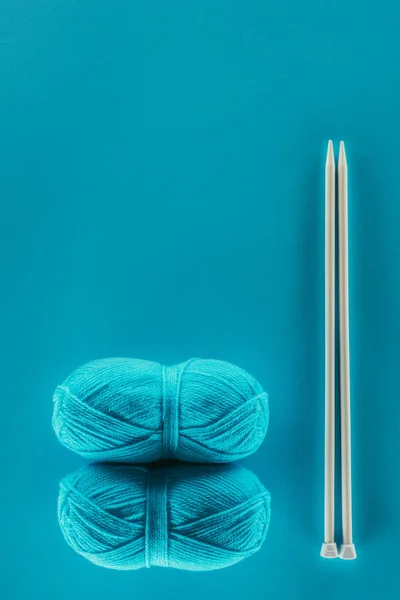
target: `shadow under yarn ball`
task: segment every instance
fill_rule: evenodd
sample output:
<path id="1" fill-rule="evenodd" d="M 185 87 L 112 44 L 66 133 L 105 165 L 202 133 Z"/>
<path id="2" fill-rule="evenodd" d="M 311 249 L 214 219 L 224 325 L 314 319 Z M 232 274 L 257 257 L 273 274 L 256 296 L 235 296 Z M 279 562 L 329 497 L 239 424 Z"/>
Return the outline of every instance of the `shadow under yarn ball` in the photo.
<path id="1" fill-rule="evenodd" d="M 220 569 L 234 564 L 258 551 L 267 535 L 270 517 L 270 496 L 256 476 L 244 467 L 233 465 L 216 466 L 208 465 L 175 465 L 166 467 L 94 464 L 85 467 L 61 480 L 59 496 L 59 523 L 66 541 L 78 553 L 98 565 L 112 569 L 127 570 L 158 566 L 197 571 Z"/>
<path id="2" fill-rule="evenodd" d="M 55 391 L 54 400 L 53 426 L 61 443 L 87 459 L 111 462 L 148 462 L 173 458 L 190 462 L 228 462 L 242 458 L 254 452 L 262 443 L 268 427 L 268 397 L 258 382 L 247 372 L 232 364 L 216 360 L 194 359 L 175 366 L 167 367 L 154 362 L 134 359 L 115 358 L 94 361 L 77 369 Z"/>

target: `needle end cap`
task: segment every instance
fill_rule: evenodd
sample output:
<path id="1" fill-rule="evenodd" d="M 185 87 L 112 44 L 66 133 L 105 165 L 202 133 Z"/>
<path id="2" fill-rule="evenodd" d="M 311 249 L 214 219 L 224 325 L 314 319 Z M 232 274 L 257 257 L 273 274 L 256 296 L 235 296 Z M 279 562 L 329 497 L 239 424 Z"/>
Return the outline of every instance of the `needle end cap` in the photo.
<path id="1" fill-rule="evenodd" d="M 352 560 L 356 559 L 357 556 L 354 544 L 342 544 L 340 549 L 340 553 L 339 555 L 341 559 L 348 560 Z"/>
<path id="2" fill-rule="evenodd" d="M 331 543 L 327 543 L 323 542 L 320 554 L 323 558 L 336 558 L 338 557 L 338 553 L 337 546 L 335 542 Z"/>

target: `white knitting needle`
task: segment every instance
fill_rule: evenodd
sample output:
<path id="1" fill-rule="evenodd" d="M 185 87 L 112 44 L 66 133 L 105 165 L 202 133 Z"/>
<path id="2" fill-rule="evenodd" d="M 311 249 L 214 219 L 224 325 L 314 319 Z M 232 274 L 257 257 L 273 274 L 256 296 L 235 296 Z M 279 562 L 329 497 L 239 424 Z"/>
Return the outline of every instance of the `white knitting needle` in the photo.
<path id="1" fill-rule="evenodd" d="M 324 541 L 321 550 L 321 555 L 325 558 L 334 558 L 338 556 L 337 548 L 334 538 L 334 494 L 335 440 L 335 162 L 332 141 L 329 141 L 326 161 L 325 176 L 325 468 Z"/>
<path id="2" fill-rule="evenodd" d="M 350 416 L 350 366 L 349 343 L 349 309 L 348 286 L 348 171 L 344 143 L 341 142 L 340 147 L 338 169 L 338 217 L 339 239 L 339 299 L 340 321 L 340 379 L 341 425 L 342 495 L 342 525 L 343 537 L 340 552 L 340 558 L 349 560 L 357 558 L 352 535 L 352 501 L 351 478 L 351 439 Z"/>

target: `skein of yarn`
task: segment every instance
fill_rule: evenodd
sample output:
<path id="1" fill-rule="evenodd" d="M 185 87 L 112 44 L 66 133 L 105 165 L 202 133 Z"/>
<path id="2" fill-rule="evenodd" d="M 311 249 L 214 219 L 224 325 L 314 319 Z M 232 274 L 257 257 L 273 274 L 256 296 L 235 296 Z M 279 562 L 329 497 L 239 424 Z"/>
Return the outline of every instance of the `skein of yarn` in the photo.
<path id="1" fill-rule="evenodd" d="M 61 443 L 87 459 L 111 462 L 148 462 L 173 458 L 190 462 L 230 462 L 244 457 L 254 452 L 264 439 L 268 425 L 268 397 L 258 382 L 245 371 L 229 363 L 215 360 L 193 359 L 173 367 L 166 367 L 154 362 L 134 359 L 115 359 L 96 360 L 78 368 L 55 390 L 54 399 L 53 427 Z"/>
<path id="2" fill-rule="evenodd" d="M 112 569 L 127 570 L 158 566 L 197 571 L 214 570 L 232 565 L 256 552 L 261 546 L 267 534 L 270 517 L 270 496 L 256 476 L 245 468 L 234 465 L 215 466 L 209 465 L 195 466 L 177 465 L 157 467 L 93 464 L 79 470 L 61 481 L 59 496 L 59 523 L 66 541 L 78 553 L 98 565 Z"/>

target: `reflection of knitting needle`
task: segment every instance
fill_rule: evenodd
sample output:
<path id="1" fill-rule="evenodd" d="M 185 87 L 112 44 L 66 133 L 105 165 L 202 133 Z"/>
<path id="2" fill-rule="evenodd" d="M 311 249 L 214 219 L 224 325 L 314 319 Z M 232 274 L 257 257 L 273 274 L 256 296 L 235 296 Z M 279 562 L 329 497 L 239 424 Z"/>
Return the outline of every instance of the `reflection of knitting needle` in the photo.
<path id="1" fill-rule="evenodd" d="M 325 497 L 324 520 L 324 542 L 321 549 L 321 556 L 328 558 L 337 558 L 337 545 L 334 541 L 334 480 L 335 446 L 335 163 L 332 142 L 329 141 L 327 154 L 325 174 Z"/>
<path id="2" fill-rule="evenodd" d="M 342 498 L 342 520 L 343 538 L 339 556 L 344 559 L 356 559 L 356 553 L 352 537 L 352 502 L 351 479 L 351 441 L 350 418 L 350 367 L 349 344 L 349 310 L 348 287 L 348 177 L 347 164 L 344 143 L 341 141 L 338 168 L 338 217 L 339 239 L 339 299 L 340 321 L 340 376 L 341 420 Z"/>

